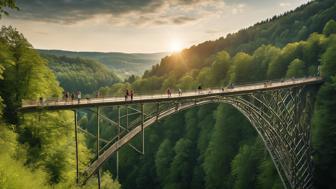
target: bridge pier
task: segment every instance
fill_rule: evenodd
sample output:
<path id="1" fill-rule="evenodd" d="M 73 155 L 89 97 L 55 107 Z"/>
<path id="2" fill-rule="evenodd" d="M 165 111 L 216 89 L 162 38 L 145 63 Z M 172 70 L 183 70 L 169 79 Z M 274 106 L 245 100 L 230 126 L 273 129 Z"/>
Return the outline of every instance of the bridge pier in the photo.
<path id="1" fill-rule="evenodd" d="M 78 138 L 77 131 L 78 133 L 77 124 L 77 110 L 74 110 L 74 115 L 75 131 L 75 148 L 76 164 L 76 183 L 79 184 L 79 173 L 78 158 Z"/>
<path id="2" fill-rule="evenodd" d="M 142 152 L 143 156 L 145 152 L 144 142 L 145 138 L 144 127 L 144 105 L 145 104 L 141 103 L 141 125 L 142 139 Z"/>
<path id="3" fill-rule="evenodd" d="M 97 108 L 96 114 L 97 118 L 97 130 L 96 143 L 97 147 L 96 145 L 96 151 L 97 159 L 99 159 L 100 153 L 100 117 L 99 112 L 100 110 L 98 105 Z M 97 175 L 98 189 L 102 188 L 101 187 L 101 168 L 99 168 L 97 172 Z"/>
<path id="4" fill-rule="evenodd" d="M 120 131 L 121 125 L 120 126 L 121 121 L 120 108 L 120 106 L 117 106 L 118 122 L 118 133 L 117 131 L 118 137 L 118 142 L 120 139 L 120 133 L 121 129 Z M 118 181 L 119 178 L 119 150 L 117 150 L 116 155 L 116 177 Z M 126 117 L 128 117 L 127 115 Z"/>

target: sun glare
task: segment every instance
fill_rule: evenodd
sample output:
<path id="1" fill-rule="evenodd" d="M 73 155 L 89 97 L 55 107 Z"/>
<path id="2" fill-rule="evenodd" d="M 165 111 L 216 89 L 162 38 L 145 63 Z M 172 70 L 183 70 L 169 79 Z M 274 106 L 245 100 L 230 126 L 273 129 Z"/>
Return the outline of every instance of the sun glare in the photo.
<path id="1" fill-rule="evenodd" d="M 182 50 L 182 45 L 180 41 L 176 40 L 172 40 L 170 44 L 170 51 L 173 52 L 177 52 Z"/>

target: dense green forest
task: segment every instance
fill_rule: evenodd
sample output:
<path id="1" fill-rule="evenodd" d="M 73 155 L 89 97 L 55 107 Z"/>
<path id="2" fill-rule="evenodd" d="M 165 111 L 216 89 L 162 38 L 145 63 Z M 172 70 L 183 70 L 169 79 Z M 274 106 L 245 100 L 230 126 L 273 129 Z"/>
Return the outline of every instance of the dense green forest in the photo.
<path id="1" fill-rule="evenodd" d="M 87 94 L 92 93 L 96 91 L 101 87 L 111 85 L 120 81 L 118 77 L 103 64 L 99 62 L 93 60 L 80 58 L 71 58 L 63 56 L 59 57 L 51 55 L 45 55 L 42 57 L 46 58 L 49 64 L 48 65 L 54 72 L 62 88 L 66 91 L 74 92 L 79 90 Z"/>
<path id="2" fill-rule="evenodd" d="M 336 152 L 334 147 L 336 143 L 335 126 L 336 80 L 336 58 L 335 54 L 336 30 L 336 1 L 325 0 L 311 2 L 281 16 L 270 19 L 216 41 L 206 42 L 163 59 L 160 64 L 145 72 L 143 78 L 131 79 L 129 83 L 119 83 L 110 87 L 101 88 L 101 93 L 117 94 L 122 95 L 125 88 L 133 88 L 137 93 L 156 92 L 164 92 L 168 88 L 188 90 L 194 90 L 200 84 L 205 87 L 225 86 L 229 83 L 249 82 L 272 79 L 311 76 L 317 74 L 317 67 L 321 64 L 322 73 L 326 81 L 317 94 L 313 120 L 313 138 L 315 171 L 314 176 L 314 184 L 316 188 L 332 188 L 336 185 L 335 178 L 335 158 Z M 127 147 L 122 148 L 120 154 L 120 173 L 119 177 L 123 188 L 209 188 L 283 188 L 282 184 L 262 142 L 247 120 L 236 110 L 232 106 L 220 104 L 204 106 L 180 113 L 154 125 L 146 131 L 146 156 L 141 156 Z M 113 157 L 104 168 L 115 172 L 115 161 Z M 92 115 L 83 126 L 88 128 L 95 119 Z M 103 133 L 105 137 L 111 136 L 114 132 L 106 128 Z M 113 117 L 112 113 L 105 113 Z"/>
<path id="3" fill-rule="evenodd" d="M 71 58 L 76 58 L 78 57 L 87 59 L 91 59 L 102 63 L 107 66 L 111 70 L 112 70 L 121 78 L 126 78 L 132 75 L 142 75 L 144 71 L 148 69 L 153 65 L 158 64 L 162 58 L 169 54 L 167 53 L 126 53 L 112 52 L 108 53 L 96 52 L 75 52 L 71 51 L 53 50 L 37 50 L 43 55 L 51 55 L 59 57 L 63 57 L 65 56 Z"/>
<path id="4" fill-rule="evenodd" d="M 315 0 L 292 11 L 288 12 L 283 15 L 273 17 L 248 28 L 243 29 L 236 33 L 230 34 L 215 41 L 209 41 L 193 46 L 174 56 L 169 56 L 163 59 L 159 65 L 154 65 L 152 69 L 148 71 L 146 71 L 145 76 L 160 76 L 165 74 L 169 74 L 170 70 L 180 70 L 180 73 L 174 73 L 177 74 L 185 73 L 183 72 L 187 69 L 192 68 L 198 69 L 202 67 L 211 65 L 213 58 L 218 51 L 225 50 L 232 55 L 240 52 L 253 53 L 258 48 L 263 45 L 272 45 L 278 47 L 282 47 L 291 42 L 307 39 L 311 33 L 316 32 L 321 33 L 326 22 L 327 22 L 331 19 L 336 19 L 336 8 L 334 0 Z"/>
<path id="5" fill-rule="evenodd" d="M 238 83 L 283 78 L 310 76 L 317 74 L 317 66 L 321 64 L 321 71 L 326 81 L 317 93 L 312 128 L 314 152 L 313 156 L 315 165 L 314 182 L 315 188 L 334 188 L 336 184 L 336 149 L 336 117 L 336 53 L 336 2 L 332 0 L 320 0 L 311 2 L 283 15 L 265 21 L 216 41 L 209 41 L 165 58 L 140 78 L 133 77 L 124 82 L 101 88 L 101 93 L 117 95 L 121 95 L 126 87 L 135 89 L 136 94 L 148 92 L 163 92 L 169 87 L 174 89 L 193 90 L 200 84 L 205 87 L 224 86 L 231 82 Z M 227 188 L 242 188 L 279 189 L 283 187 L 271 160 L 260 138 L 245 117 L 231 106 L 223 104 L 213 104 L 196 108 L 176 114 L 146 129 L 146 152 L 143 157 L 128 147 L 123 147 L 120 151 L 120 165 L 119 180 L 123 188 L 160 188 L 169 189 L 204 188 L 208 189 Z M 39 54 L 20 33 L 11 27 L 3 27 L 0 32 L 0 105 L 1 109 L 0 134 L 0 185 L 4 188 L 76 188 L 75 179 L 73 121 L 73 112 L 43 113 L 22 115 L 15 112 L 24 99 L 37 99 L 41 96 L 48 97 L 60 96 L 63 90 L 58 83 L 59 76 L 49 69 L 47 59 L 42 58 Z M 80 134 L 80 170 L 84 170 L 90 160 L 94 158 L 95 140 Z M 111 173 L 116 173 L 115 156 L 104 165 L 102 188 L 120 188 L 119 183 L 111 178 Z M 90 113 L 79 114 L 81 127 L 95 134 L 95 115 Z M 51 68 L 70 74 L 61 68 L 73 60 L 64 57 L 62 61 L 57 61 L 54 65 L 49 58 Z M 104 121 L 101 125 L 101 137 L 108 139 L 115 131 Z M 116 114 L 116 109 L 110 108 L 102 112 L 112 119 Z M 85 71 L 90 69 L 83 67 L 88 61 L 81 59 L 75 64 Z M 92 178 L 84 188 L 96 188 L 96 181 Z M 82 88 L 85 83 L 78 83 Z"/>
<path id="6" fill-rule="evenodd" d="M 21 106 L 23 99 L 37 99 L 41 96 L 48 97 L 57 96 L 61 95 L 62 90 L 54 74 L 48 67 L 47 61 L 41 57 L 38 53 L 18 31 L 11 27 L 1 27 L 0 33 L 0 117 L 0 188 L 12 189 L 33 188 L 79 188 L 75 183 L 75 148 L 73 126 L 73 112 L 63 112 L 31 114 L 19 115 L 16 110 Z M 89 160 L 93 155 L 90 150 L 86 147 L 84 136 L 80 135 L 80 169 L 84 169 L 87 165 Z M 103 188 L 120 188 L 118 182 L 113 181 L 110 173 L 106 172 L 102 176 L 103 182 Z M 90 179 L 89 184 L 82 188 L 96 188 L 96 182 Z"/>

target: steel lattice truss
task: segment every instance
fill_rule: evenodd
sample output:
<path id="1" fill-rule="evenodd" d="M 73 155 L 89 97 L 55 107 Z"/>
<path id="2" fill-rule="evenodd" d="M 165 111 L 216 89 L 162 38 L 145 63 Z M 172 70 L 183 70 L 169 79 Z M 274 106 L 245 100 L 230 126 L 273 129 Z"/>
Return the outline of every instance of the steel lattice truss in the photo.
<path id="1" fill-rule="evenodd" d="M 310 120 L 312 109 L 312 96 L 302 87 L 287 89 L 281 89 L 273 91 L 267 91 L 259 93 L 246 94 L 241 96 L 227 97 L 222 98 L 223 101 L 231 104 L 243 113 L 255 128 L 262 139 L 273 161 L 285 188 L 312 188 L 312 167 L 311 151 Z"/>
<path id="2" fill-rule="evenodd" d="M 249 93 L 227 96 L 218 95 L 192 99 L 184 99 L 152 103 L 125 105 L 119 105 L 112 108 L 116 114 L 114 118 L 110 118 L 99 111 L 99 107 L 95 110 L 89 110 L 95 112 L 99 118 L 97 122 L 105 121 L 115 128 L 115 136 L 109 139 L 100 138 L 83 130 L 82 131 L 97 138 L 97 157 L 91 164 L 88 169 L 81 174 L 81 183 L 85 183 L 93 174 L 98 173 L 99 178 L 99 168 L 115 153 L 118 161 L 118 151 L 122 146 L 127 145 L 143 155 L 145 151 L 144 146 L 144 129 L 157 121 L 173 114 L 177 112 L 197 106 L 212 103 L 225 103 L 230 104 L 238 109 L 251 123 L 262 139 L 274 163 L 280 177 L 285 187 L 294 189 L 312 188 L 312 164 L 311 151 L 312 153 L 310 130 L 310 120 L 314 99 L 307 85 L 293 87 L 251 92 Z M 142 141 L 140 150 L 129 142 L 138 135 Z M 99 149 L 99 143 L 104 144 L 103 148 Z"/>

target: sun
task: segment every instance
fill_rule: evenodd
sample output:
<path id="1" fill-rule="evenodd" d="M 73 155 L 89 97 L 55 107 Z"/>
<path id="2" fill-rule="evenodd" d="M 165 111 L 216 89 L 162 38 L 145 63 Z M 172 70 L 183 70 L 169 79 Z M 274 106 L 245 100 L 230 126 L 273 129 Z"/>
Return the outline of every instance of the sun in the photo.
<path id="1" fill-rule="evenodd" d="M 172 40 L 170 43 L 170 49 L 168 49 L 172 52 L 178 52 L 182 50 L 182 45 L 180 41 L 178 40 Z"/>

